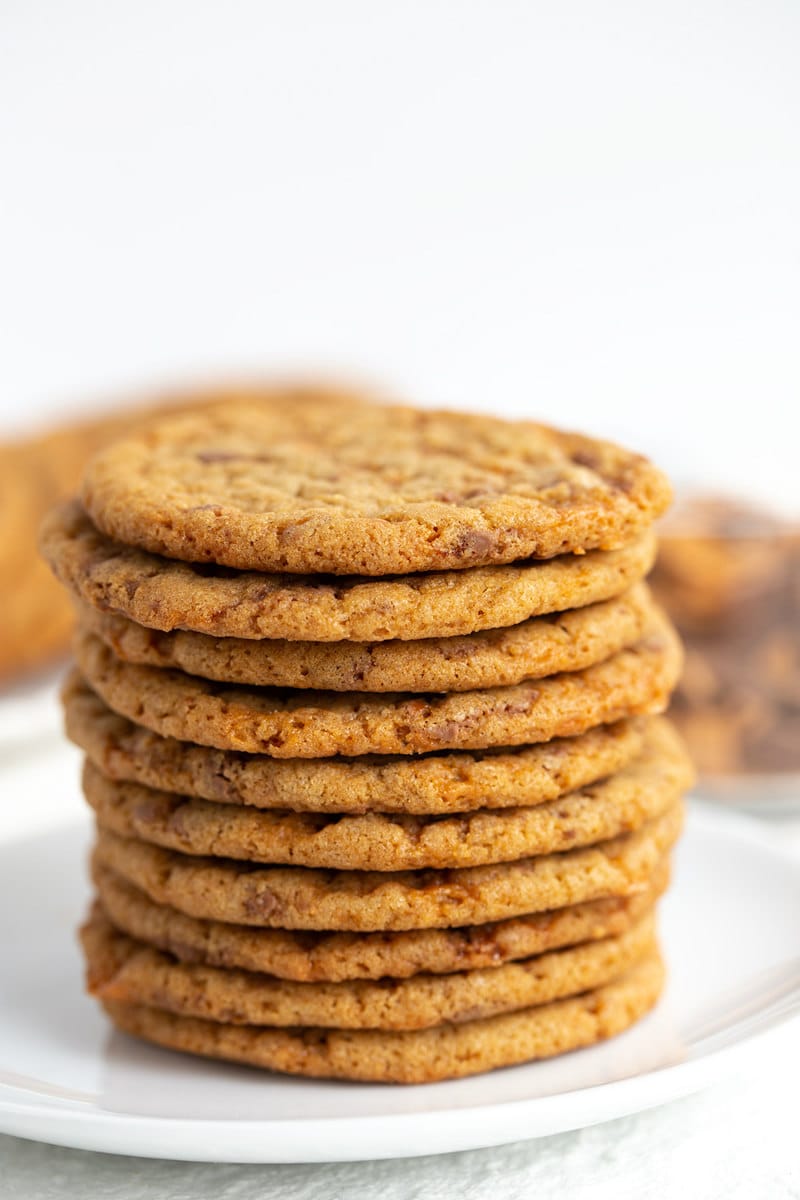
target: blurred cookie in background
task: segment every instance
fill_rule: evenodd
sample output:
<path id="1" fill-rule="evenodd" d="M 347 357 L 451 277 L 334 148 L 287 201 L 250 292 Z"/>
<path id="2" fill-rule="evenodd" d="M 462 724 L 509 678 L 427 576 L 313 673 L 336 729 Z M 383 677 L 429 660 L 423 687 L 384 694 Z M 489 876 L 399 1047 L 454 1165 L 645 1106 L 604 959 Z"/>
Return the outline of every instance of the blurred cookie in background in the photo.
<path id="1" fill-rule="evenodd" d="M 800 771 L 800 524 L 727 496 L 698 496 L 684 501 L 663 525 L 658 562 L 651 580 L 655 593 L 669 611 L 684 638 L 687 666 L 670 710 L 688 742 L 705 784 L 723 797 L 770 799 L 771 780 L 778 789 Z"/>

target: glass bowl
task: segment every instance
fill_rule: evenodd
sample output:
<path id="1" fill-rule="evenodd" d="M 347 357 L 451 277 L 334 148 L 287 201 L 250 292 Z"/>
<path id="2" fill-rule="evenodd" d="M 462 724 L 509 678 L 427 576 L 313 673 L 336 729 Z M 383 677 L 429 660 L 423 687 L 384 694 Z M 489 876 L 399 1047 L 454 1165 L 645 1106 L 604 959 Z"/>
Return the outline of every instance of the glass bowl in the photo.
<path id="1" fill-rule="evenodd" d="M 760 812 L 800 812 L 800 521 L 729 495 L 686 492 L 662 524 L 659 557 L 651 579 L 653 590 L 678 627 L 686 647 L 686 666 L 670 712 L 687 740 L 699 772 L 701 794 Z"/>

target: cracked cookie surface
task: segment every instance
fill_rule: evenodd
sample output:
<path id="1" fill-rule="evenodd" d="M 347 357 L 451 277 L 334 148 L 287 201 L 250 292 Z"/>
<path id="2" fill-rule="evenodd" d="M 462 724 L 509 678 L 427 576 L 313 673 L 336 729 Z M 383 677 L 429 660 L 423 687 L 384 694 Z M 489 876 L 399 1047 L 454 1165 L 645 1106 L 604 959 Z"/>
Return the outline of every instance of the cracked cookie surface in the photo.
<path id="1" fill-rule="evenodd" d="M 658 611 L 641 641 L 595 666 L 513 686 L 440 695 L 340 693 L 248 688 L 212 682 L 174 670 L 122 663 L 97 636 L 79 631 L 74 643 L 78 667 L 91 686 L 114 711 L 160 734 L 201 745 L 286 758 L 310 758 L 375 754 L 414 754 L 445 749 L 475 749 L 538 742 L 582 733 L 595 726 L 663 710 L 683 663 L 679 640 L 666 618 Z"/>
<path id="2" fill-rule="evenodd" d="M 102 613 L 82 604 L 78 620 L 83 629 L 100 637 L 123 662 L 175 669 L 217 681 L 251 685 L 339 691 L 382 692 L 451 692 L 510 685 L 564 671 L 578 670 L 605 659 L 637 640 L 652 620 L 654 607 L 645 584 L 640 584 L 618 597 L 576 610 L 532 618 L 515 626 L 461 637 L 373 643 L 313 643 L 282 640 L 217 639 L 191 632 L 158 633 L 112 614 Z"/>
<path id="3" fill-rule="evenodd" d="M 663 718 L 651 720 L 641 755 L 618 774 L 545 804 L 443 817 L 402 816 L 373 813 L 361 816 L 329 815 L 264 810 L 213 803 L 127 783 L 111 782 L 92 763 L 85 766 L 83 778 L 84 793 L 101 828 L 187 854 L 257 862 L 345 870 L 391 871 L 464 867 L 502 862 L 589 845 L 635 830 L 676 802 L 694 779 L 687 753 L 674 730 Z"/>
<path id="4" fill-rule="evenodd" d="M 100 611 L 124 616 L 142 626 L 167 632 L 180 629 L 221 637 L 283 639 L 318 642 L 406 640 L 464 635 L 485 629 L 511 626 L 534 616 L 577 608 L 617 596 L 647 575 L 655 560 L 656 538 L 650 528 L 618 550 L 562 555 L 548 560 L 378 578 L 289 575 L 237 570 L 167 559 L 115 541 L 95 528 L 77 500 L 54 509 L 43 524 L 40 547 L 55 574 L 76 599 Z"/>
<path id="5" fill-rule="evenodd" d="M 270 928 L 363 932 L 440 928 L 483 923 L 612 896 L 628 895 L 641 891 L 681 831 L 684 806 L 679 802 L 635 832 L 592 846 L 500 864 L 443 870 L 392 872 L 337 871 L 285 866 L 265 866 L 230 860 L 194 857 L 99 829 L 94 859 L 145 893 L 155 903 L 168 905 L 192 917 Z"/>
<path id="6" fill-rule="evenodd" d="M 487 1017 L 564 998 L 610 982 L 655 950 L 655 915 L 647 913 L 624 934 L 498 966 L 446 975 L 417 975 L 404 980 L 350 981 L 335 983 L 296 983 L 256 973 L 176 962 L 171 955 L 117 932 L 100 905 L 96 904 L 81 932 L 90 992 L 98 998 L 161 1008 L 182 1015 L 241 1025 L 310 1026 L 345 1029 L 411 1030 Z"/>
<path id="7" fill-rule="evenodd" d="M 116 1027 L 159 1045 L 198 1055 L 242 1063 L 288 1074 L 367 1081 L 416 1084 L 467 1076 L 510 1065 L 557 1055 L 615 1036 L 631 1026 L 656 1004 L 664 983 L 664 968 L 659 954 L 655 951 L 617 980 L 579 996 L 479 1020 L 408 1032 L 391 1032 L 372 1030 L 278 1029 L 267 1026 L 237 1026 L 175 1015 L 160 1009 L 105 1001 L 103 1006 Z"/>
<path id="8" fill-rule="evenodd" d="M 62 694 L 68 736 L 107 777 L 222 803 L 306 812 L 443 814 L 544 803 L 623 769 L 641 750 L 647 718 L 634 718 L 596 727 L 583 734 L 515 748 L 491 748 L 469 752 L 450 751 L 420 755 L 314 759 L 282 759 L 196 745 L 160 735 L 116 714 L 74 670 L 66 681 Z"/>
<path id="9" fill-rule="evenodd" d="M 320 932 L 266 929 L 190 917 L 154 900 L 95 859 L 92 864 L 92 877 L 100 901 L 116 928 L 136 939 L 166 951 L 179 961 L 259 972 L 298 982 L 337 981 L 356 979 L 406 978 L 419 973 L 440 974 L 490 967 L 568 946 L 622 934 L 651 909 L 669 882 L 669 862 L 666 854 L 657 864 L 652 875 L 630 894 L 603 898 L 499 921 L 451 928 L 368 933 Z"/>
<path id="10" fill-rule="evenodd" d="M 616 549 L 638 535 L 667 508 L 671 494 L 667 479 L 646 459 L 612 444 L 537 424 L 460 413 L 371 406 L 343 414 L 325 404 L 275 410 L 238 405 L 167 419 L 96 454 L 86 469 L 80 498 L 96 526 L 117 540 L 167 557 L 263 571 L 379 575 L 470 567 L 596 549 Z"/>

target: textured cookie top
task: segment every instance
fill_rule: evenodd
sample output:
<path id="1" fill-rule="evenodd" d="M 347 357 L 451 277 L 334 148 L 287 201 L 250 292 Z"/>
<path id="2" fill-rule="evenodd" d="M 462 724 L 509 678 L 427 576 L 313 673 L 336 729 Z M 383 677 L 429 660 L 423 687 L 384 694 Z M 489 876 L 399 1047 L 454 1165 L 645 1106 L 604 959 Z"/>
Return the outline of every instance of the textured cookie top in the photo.
<path id="1" fill-rule="evenodd" d="M 226 804 L 321 813 L 371 813 L 445 814 L 545 803 L 621 770 L 641 752 L 647 717 L 592 728 L 584 734 L 516 748 L 491 748 L 470 752 L 396 756 L 362 756 L 357 758 L 289 759 L 219 750 L 163 737 L 113 712 L 74 670 L 65 684 L 63 695 L 67 735 L 107 777 Z"/>
<path id="2" fill-rule="evenodd" d="M 76 500 L 55 508 L 43 522 L 40 549 L 58 578 L 74 595 L 97 610 L 122 615 L 145 627 L 166 631 L 185 629 L 216 636 L 249 639 L 283 639 L 318 642 L 406 640 L 469 634 L 479 630 L 511 626 L 533 616 L 580 607 L 616 596 L 647 574 L 655 559 L 656 539 L 651 529 L 618 550 L 562 555 L 547 561 L 531 560 L 519 564 L 423 573 L 379 579 L 271 574 L 174 561 L 123 544 L 98 531 Z"/>
<path id="3" fill-rule="evenodd" d="M 603 841 L 638 828 L 673 804 L 694 780 L 686 749 L 665 720 L 651 719 L 642 755 L 618 774 L 542 805 L 459 814 L 449 818 L 374 813 L 342 816 L 265 810 L 221 804 L 107 779 L 91 762 L 84 766 L 83 790 L 101 828 L 188 854 L 257 862 L 346 870 L 389 871 L 467 867 L 553 853 Z"/>
<path id="4" fill-rule="evenodd" d="M 429 1028 L 447 1022 L 463 1022 L 553 1001 L 603 985 L 618 977 L 655 949 L 655 919 L 652 911 L 621 935 L 540 955 L 528 960 L 447 975 L 421 975 L 403 980 L 296 983 L 249 972 L 176 962 L 169 955 L 117 931 L 100 905 L 96 903 L 80 934 L 87 962 L 89 990 L 101 999 L 145 1005 L 233 1025 L 402 1030 Z"/>
<path id="5" fill-rule="evenodd" d="M 684 807 L 678 802 L 660 816 L 631 833 L 591 846 L 499 864 L 454 869 L 389 872 L 338 871 L 286 866 L 266 866 L 232 860 L 190 856 L 99 829 L 93 860 L 132 884 L 154 901 L 196 918 L 267 928 L 363 932 L 408 930 L 480 924 L 611 896 L 628 895 L 642 890 L 681 831 Z"/>
<path id="6" fill-rule="evenodd" d="M 465 1076 L 569 1051 L 609 1038 L 628 1028 L 654 1005 L 663 986 L 664 969 L 658 953 L 652 953 L 615 981 L 573 997 L 491 1017 L 411 1031 L 357 1030 L 236 1025 L 177 1015 L 163 1009 L 106 1000 L 102 1004 L 114 1024 L 125 1032 L 176 1050 L 256 1066 L 269 1070 L 314 1077 L 352 1079 L 365 1081 L 418 1084 Z"/>
<path id="7" fill-rule="evenodd" d="M 639 891 L 491 923 L 452 928 L 370 933 L 324 933 L 258 928 L 190 917 L 168 906 L 154 903 L 144 893 L 95 860 L 92 864 L 92 876 L 103 907 L 117 929 L 170 954 L 179 961 L 253 971 L 300 982 L 360 979 L 407 978 L 421 972 L 440 974 L 491 967 L 555 949 L 622 934 L 650 909 L 669 883 L 669 864 L 666 855 Z"/>
<path id="8" fill-rule="evenodd" d="M 99 453 L 87 467 L 81 496 L 96 526 L 122 542 L 178 559 L 269 571 L 375 575 L 475 566 L 594 549 L 613 549 L 630 540 L 666 508 L 671 495 L 667 480 L 647 460 L 611 444 L 527 422 L 399 407 L 370 407 L 346 412 L 323 405 L 287 406 L 282 412 L 241 404 L 166 420 Z"/>
<path id="9" fill-rule="evenodd" d="M 657 611 L 644 636 L 629 648 L 594 666 L 509 686 L 444 694 L 329 692 L 239 686 L 214 682 L 179 671 L 120 662 L 100 638 L 80 630 L 74 642 L 78 666 L 90 685 L 115 712 L 163 736 L 212 747 L 284 758 L 317 758 L 335 755 L 414 754 L 434 751 L 520 745 L 583 733 L 597 725 L 663 710 L 680 673 L 682 654 L 679 639 L 665 617 Z"/>
<path id="10" fill-rule="evenodd" d="M 80 628 L 101 638 L 121 661 L 142 665 L 178 669 L 208 679 L 238 684 L 337 691 L 384 692 L 455 692 L 509 685 L 566 671 L 578 670 L 605 659 L 637 640 L 652 621 L 654 608 L 645 584 L 639 584 L 619 597 L 567 612 L 534 617 L 515 626 L 457 637 L 372 643 L 314 643 L 281 640 L 219 639 L 188 631 L 161 632 L 147 629 L 116 614 L 101 613 L 87 605 L 79 606 Z"/>

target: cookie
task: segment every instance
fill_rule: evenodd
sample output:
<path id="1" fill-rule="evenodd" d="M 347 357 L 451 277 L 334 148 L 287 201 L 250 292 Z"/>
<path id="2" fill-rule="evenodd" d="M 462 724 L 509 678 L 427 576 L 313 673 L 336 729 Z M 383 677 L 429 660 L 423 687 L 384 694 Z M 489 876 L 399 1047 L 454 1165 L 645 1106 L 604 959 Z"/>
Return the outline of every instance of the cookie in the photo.
<path id="1" fill-rule="evenodd" d="M 48 667 L 67 654 L 74 616 L 67 594 L 59 588 L 37 550 L 37 534 L 45 513 L 77 489 L 86 462 L 90 455 L 113 440 L 142 427 L 147 422 L 190 405 L 194 408 L 236 400 L 264 404 L 299 404 L 309 397 L 348 407 L 368 400 L 340 389 L 288 384 L 282 385 L 227 385 L 158 397 L 145 406 L 130 397 L 104 413 L 51 428 L 44 432 L 0 442 L 0 594 L 3 598 L 3 619 L 0 629 L 0 688 Z"/>
<path id="2" fill-rule="evenodd" d="M 0 689 L 53 663 L 67 649 L 74 618 L 68 596 L 57 584 L 36 550 L 36 531 L 43 512 L 56 497 L 55 482 L 39 471 L 40 464 L 31 444 L 22 443 L 18 445 L 0 445 L 0 594 L 3 598 L 3 620 L 0 629 Z"/>
<path id="3" fill-rule="evenodd" d="M 465 635 L 485 629 L 511 626 L 534 616 L 581 607 L 617 596 L 645 576 L 654 563 L 656 540 L 651 529 L 617 550 L 562 555 L 549 560 L 366 580 L 360 577 L 302 576 L 244 572 L 165 559 L 113 541 L 94 527 L 78 502 L 72 501 L 54 510 L 45 521 L 40 536 L 41 551 L 59 579 L 77 599 L 99 611 L 116 613 L 146 627 L 166 631 L 183 629 L 220 637 L 285 639 L 317 642 L 407 640 Z"/>
<path id="4" fill-rule="evenodd" d="M 666 721 L 655 718 L 647 731 L 642 755 L 619 774 L 541 806 L 477 812 L 442 818 L 372 813 L 361 817 L 265 811 L 204 801 L 108 779 L 89 762 L 84 769 L 83 788 L 100 828 L 194 856 L 224 857 L 236 860 L 342 870 L 390 871 L 459 868 L 502 862 L 589 845 L 635 830 L 673 805 L 693 782 L 692 767 L 681 741 Z"/>
<path id="5" fill-rule="evenodd" d="M 166 419 L 142 435 L 125 438 L 94 456 L 85 473 L 80 497 L 99 529 L 125 544 L 190 562 L 213 562 L 240 569 L 377 576 L 429 570 L 456 569 L 594 549 L 615 549 L 634 538 L 665 510 L 671 497 L 668 481 L 649 461 L 611 444 L 537 424 L 461 413 L 369 406 L 346 415 L 323 404 L 277 409 L 234 404 L 199 413 Z"/>
<path id="6" fill-rule="evenodd" d="M 91 690 L 76 670 L 68 678 L 62 693 L 68 736 L 108 778 L 229 804 L 338 814 L 377 811 L 388 813 L 439 814 L 545 803 L 621 770 L 641 751 L 647 718 L 635 718 L 594 728 L 581 735 L 514 749 L 493 749 L 411 756 L 287 760 L 202 747 L 160 736 L 116 714 Z"/>
<path id="7" fill-rule="evenodd" d="M 451 692 L 513 685 L 531 678 L 540 678 L 563 671 L 575 671 L 600 662 L 639 640 L 655 611 L 645 584 L 640 584 L 618 597 L 569 612 L 535 617 L 516 626 L 459 637 L 376 643 L 311 643 L 281 640 L 215 639 L 199 633 L 180 631 L 161 633 L 81 604 L 79 615 L 80 628 L 101 638 L 120 661 L 179 670 L 211 680 L 247 685 L 339 691 L 380 692 Z"/>
<path id="8" fill-rule="evenodd" d="M 387 933 L 315 933 L 259 928 L 196 919 L 157 903 L 95 860 L 91 873 L 102 906 L 117 929 L 172 955 L 178 961 L 257 972 L 299 982 L 338 981 L 353 979 L 405 978 L 420 973 L 441 974 L 492 967 L 567 946 L 623 934 L 649 910 L 666 888 L 669 878 L 669 863 L 665 856 L 639 891 L 481 925 Z"/>
<path id="9" fill-rule="evenodd" d="M 106 1001 L 103 1008 L 118 1029 L 165 1047 L 207 1057 L 247 1064 L 284 1073 L 315 1077 L 416 1084 L 472 1075 L 502 1067 L 557 1055 L 607 1039 L 627 1029 L 655 1005 L 663 986 L 664 971 L 660 956 L 654 952 L 614 982 L 572 998 L 462 1024 L 445 1024 L 426 1030 L 406 1032 L 281 1029 L 259 1026 L 239 1026 L 178 1016 L 159 1009 Z"/>
<path id="10" fill-rule="evenodd" d="M 284 758 L 315 758 L 335 755 L 408 754 L 447 749 L 479 749 L 494 745 L 511 746 L 582 733 L 596 725 L 663 710 L 681 669 L 681 645 L 666 618 L 658 614 L 641 642 L 595 666 L 509 687 L 440 695 L 332 693 L 246 688 L 210 682 L 178 671 L 121 663 L 101 640 L 80 630 L 74 643 L 79 668 L 91 686 L 116 712 L 162 735 L 199 744 Z"/>
<path id="11" fill-rule="evenodd" d="M 404 980 L 350 981 L 335 983 L 294 983 L 262 974 L 176 962 L 171 956 L 117 932 L 98 905 L 80 933 L 87 966 L 87 990 L 102 1000 L 154 1007 L 182 1015 L 237 1025 L 304 1026 L 344 1029 L 412 1030 L 484 1018 L 572 996 L 611 982 L 655 950 L 655 915 L 649 912 L 625 934 L 503 965 L 448 975 L 417 975 Z"/>
<path id="12" fill-rule="evenodd" d="M 367 932 L 438 928 L 485 923 L 611 896 L 627 895 L 641 890 L 681 831 L 683 807 L 678 803 L 637 831 L 594 846 L 502 864 L 441 871 L 378 872 L 334 871 L 297 867 L 268 867 L 226 860 L 193 857 L 100 830 L 94 852 L 97 863 L 115 872 L 158 904 L 166 904 L 192 917 L 267 928 Z"/>

